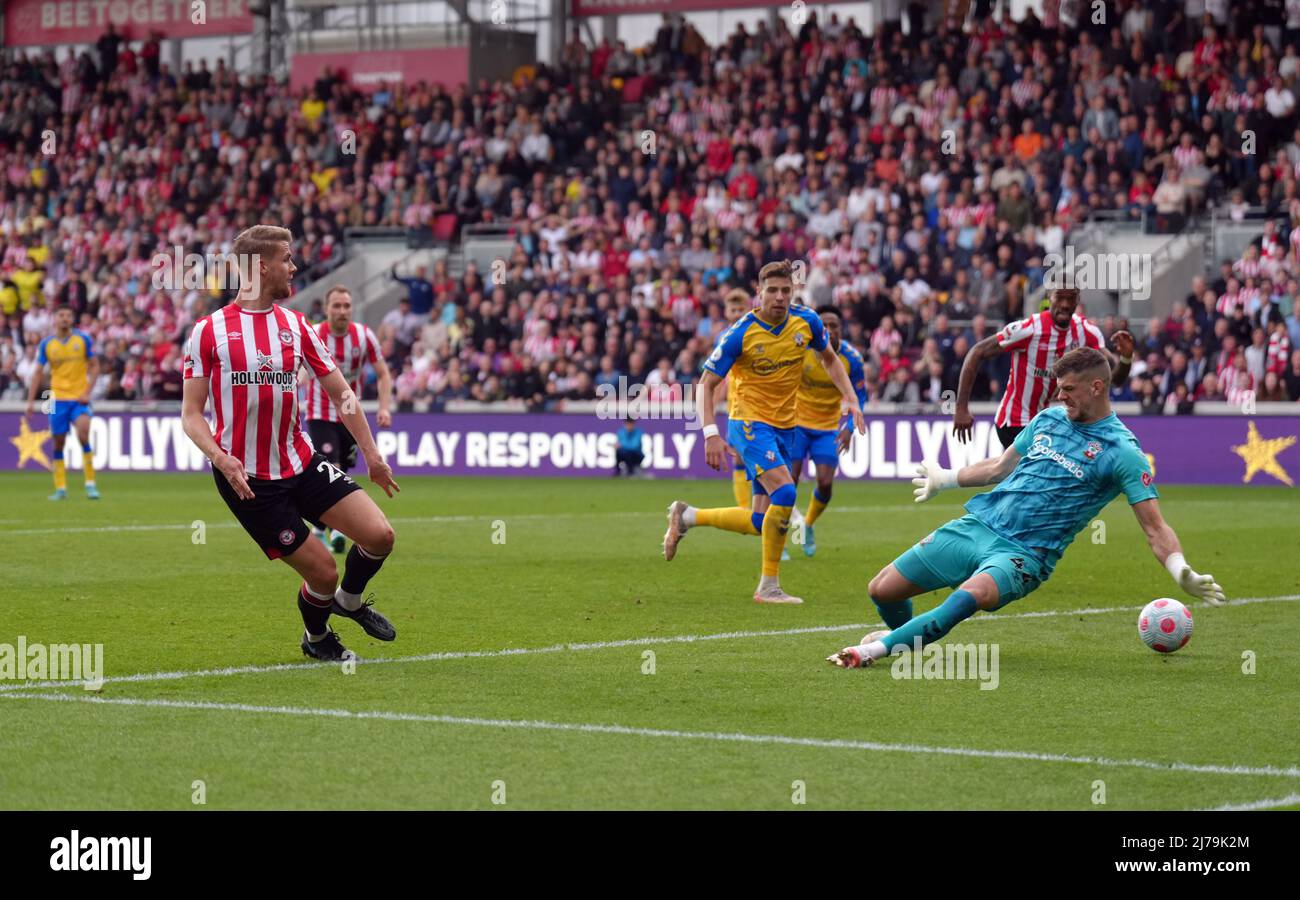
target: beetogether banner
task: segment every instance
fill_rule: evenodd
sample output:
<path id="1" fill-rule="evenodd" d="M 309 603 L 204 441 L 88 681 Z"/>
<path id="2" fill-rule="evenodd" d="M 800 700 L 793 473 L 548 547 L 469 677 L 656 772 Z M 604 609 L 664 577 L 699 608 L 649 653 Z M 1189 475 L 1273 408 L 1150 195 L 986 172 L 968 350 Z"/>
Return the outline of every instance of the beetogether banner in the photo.
<path id="1" fill-rule="evenodd" d="M 370 420 L 379 446 L 397 474 L 509 476 L 608 476 L 615 468 L 615 452 L 622 423 L 586 415 L 504 414 L 397 414 L 392 428 L 380 429 Z M 1155 468 L 1157 481 L 1166 484 L 1214 484 L 1291 485 L 1300 474 L 1300 416 L 1236 416 L 1125 417 Z M 1002 452 L 990 419 L 977 420 L 972 441 L 964 444 L 953 438 L 950 419 L 939 416 L 868 416 L 868 433 L 857 436 L 840 461 L 839 477 L 878 480 L 908 479 L 919 461 L 933 459 L 947 467 L 966 465 Z M 103 472 L 207 472 L 209 465 L 183 432 L 178 414 L 115 412 L 94 416 L 90 430 L 96 468 Z M 645 471 L 662 478 L 716 477 L 705 461 L 702 435 L 681 420 L 640 420 Z M 49 470 L 53 443 L 45 416 L 0 413 L 0 470 Z M 80 449 L 74 437 L 68 440 L 68 466 L 80 466 Z"/>

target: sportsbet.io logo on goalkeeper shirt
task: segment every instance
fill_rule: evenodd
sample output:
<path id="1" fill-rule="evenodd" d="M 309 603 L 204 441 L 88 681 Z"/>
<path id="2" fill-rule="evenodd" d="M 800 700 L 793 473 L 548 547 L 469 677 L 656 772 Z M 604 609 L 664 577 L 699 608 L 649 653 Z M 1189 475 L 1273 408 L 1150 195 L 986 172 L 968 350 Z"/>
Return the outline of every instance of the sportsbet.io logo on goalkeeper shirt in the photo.
<path id="1" fill-rule="evenodd" d="M 1017 437 L 1013 447 L 1024 457 L 1009 476 L 992 490 L 969 499 L 964 508 L 997 533 L 1028 548 L 1032 548 L 1050 570 L 1073 539 L 1110 501 L 1123 492 L 1130 505 L 1158 497 L 1146 458 L 1134 434 L 1113 414 L 1087 425 L 1072 422 L 1062 407 L 1051 407 L 1039 413 Z"/>

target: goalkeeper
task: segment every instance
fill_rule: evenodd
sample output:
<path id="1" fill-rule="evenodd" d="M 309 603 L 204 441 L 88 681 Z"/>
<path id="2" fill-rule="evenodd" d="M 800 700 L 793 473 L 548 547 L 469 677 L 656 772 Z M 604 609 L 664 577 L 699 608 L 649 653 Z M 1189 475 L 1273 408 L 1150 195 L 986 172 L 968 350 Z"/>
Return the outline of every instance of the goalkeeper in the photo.
<path id="1" fill-rule="evenodd" d="M 834 653 L 827 661 L 844 668 L 866 668 L 898 647 L 912 648 L 935 642 L 978 610 L 995 610 L 1030 593 L 1047 580 L 1070 541 L 1112 500 L 1122 492 L 1131 505 L 1153 553 L 1184 592 L 1213 605 L 1222 605 L 1225 593 L 1210 574 L 1197 574 L 1185 561 L 1177 536 L 1160 514 L 1152 472 L 1136 438 L 1111 410 L 1109 397 L 1110 369 L 1106 356 L 1094 348 L 1078 348 L 1063 355 L 1053 368 L 1062 405 L 1040 411 L 1002 455 L 953 471 L 923 462 L 914 481 L 916 502 L 924 502 L 943 489 L 997 485 L 993 490 L 973 496 L 964 506 L 968 514 L 937 529 L 881 570 L 869 583 L 870 595 L 888 630 L 869 633 L 860 644 Z M 914 617 L 911 597 L 943 587 L 956 588 L 939 606 Z"/>

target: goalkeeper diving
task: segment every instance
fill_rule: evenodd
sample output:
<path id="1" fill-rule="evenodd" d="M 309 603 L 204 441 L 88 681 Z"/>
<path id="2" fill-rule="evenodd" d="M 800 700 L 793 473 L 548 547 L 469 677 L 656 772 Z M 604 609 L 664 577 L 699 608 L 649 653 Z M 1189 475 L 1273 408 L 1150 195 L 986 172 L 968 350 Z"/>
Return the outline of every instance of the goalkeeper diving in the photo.
<path id="1" fill-rule="evenodd" d="M 1034 591 L 1048 579 L 1069 543 L 1112 499 L 1124 493 L 1154 553 L 1183 591 L 1214 606 L 1222 605 L 1226 596 L 1211 574 L 1199 574 L 1186 563 L 1177 535 L 1161 516 L 1151 467 L 1135 436 L 1112 411 L 1109 397 L 1110 363 L 1099 350 L 1081 347 L 1064 354 L 1053 367 L 1060 405 L 1040 411 L 1001 456 L 951 471 L 930 462 L 921 464 L 913 481 L 916 503 L 925 502 L 943 489 L 996 485 L 993 490 L 978 494 L 965 503 L 966 515 L 936 529 L 880 571 L 869 583 L 870 596 L 888 629 L 869 633 L 858 646 L 847 647 L 826 659 L 842 668 L 866 668 L 901 647 L 911 650 L 942 639 L 956 625 L 981 610 L 996 610 Z M 955 589 L 939 606 L 914 617 L 911 597 L 944 587 Z"/>

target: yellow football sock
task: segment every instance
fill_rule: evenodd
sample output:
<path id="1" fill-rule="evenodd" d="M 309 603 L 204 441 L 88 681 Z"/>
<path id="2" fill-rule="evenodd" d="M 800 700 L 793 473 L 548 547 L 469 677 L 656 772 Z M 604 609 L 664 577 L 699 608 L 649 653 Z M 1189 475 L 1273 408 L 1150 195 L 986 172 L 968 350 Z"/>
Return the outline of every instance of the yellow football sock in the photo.
<path id="1" fill-rule="evenodd" d="M 793 507 L 772 505 L 768 509 L 763 521 L 762 534 L 762 576 L 775 576 L 779 574 L 780 560 L 786 542 L 790 519 Z"/>
<path id="2" fill-rule="evenodd" d="M 66 474 L 65 462 L 63 458 L 59 457 L 54 460 L 53 475 L 54 485 L 57 490 L 66 490 L 67 479 Z"/>
<path id="3" fill-rule="evenodd" d="M 745 470 L 743 469 L 733 469 L 733 492 L 737 507 L 750 508 L 752 500 L 752 491 Z"/>
<path id="4" fill-rule="evenodd" d="M 712 527 L 748 535 L 759 535 L 752 523 L 752 511 L 746 508 L 736 507 L 728 508 L 700 509 L 696 511 L 696 525 Z"/>
<path id="5" fill-rule="evenodd" d="M 823 501 L 819 499 L 816 492 L 814 491 L 808 510 L 805 516 L 805 521 L 807 525 L 813 525 L 816 520 L 827 507 L 829 500 Z"/>
<path id="6" fill-rule="evenodd" d="M 93 454 L 89 448 L 83 448 L 83 467 L 86 484 L 93 484 L 95 480 L 95 471 L 93 461 Z"/>

